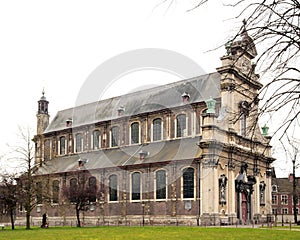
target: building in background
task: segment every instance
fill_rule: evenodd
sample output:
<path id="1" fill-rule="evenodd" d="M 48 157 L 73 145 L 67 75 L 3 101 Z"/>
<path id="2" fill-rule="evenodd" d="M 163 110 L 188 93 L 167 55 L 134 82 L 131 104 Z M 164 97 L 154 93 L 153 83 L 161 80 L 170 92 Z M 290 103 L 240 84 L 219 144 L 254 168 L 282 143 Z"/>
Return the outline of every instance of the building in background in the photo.
<path id="1" fill-rule="evenodd" d="M 276 176 L 275 175 L 272 179 L 272 212 L 275 217 L 276 221 L 282 223 L 294 222 L 294 215 L 293 188 L 293 174 L 290 174 L 289 178 L 276 178 Z M 296 184 L 297 182 L 296 194 L 298 197 L 298 199 L 296 203 L 296 210 L 297 216 L 299 216 L 300 202 L 299 200 L 300 192 L 299 181 L 300 183 L 299 178 L 296 178 Z M 300 221 L 299 217 L 298 218 Z"/>

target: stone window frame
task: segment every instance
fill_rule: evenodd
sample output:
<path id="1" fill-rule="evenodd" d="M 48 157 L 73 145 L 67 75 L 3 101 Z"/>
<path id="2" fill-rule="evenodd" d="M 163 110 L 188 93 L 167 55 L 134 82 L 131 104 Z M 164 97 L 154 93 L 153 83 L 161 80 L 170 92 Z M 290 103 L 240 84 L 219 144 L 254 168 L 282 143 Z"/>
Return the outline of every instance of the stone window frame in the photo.
<path id="1" fill-rule="evenodd" d="M 75 141 L 74 146 L 74 153 L 78 153 L 83 152 L 83 138 L 84 134 L 81 132 L 79 132 L 75 134 L 74 141 Z M 80 145 L 78 145 L 78 136 L 81 136 L 80 143 Z M 81 146 L 80 147 L 80 148 L 77 147 Z"/>
<path id="2" fill-rule="evenodd" d="M 188 136 L 188 117 L 187 113 L 183 112 L 179 112 L 181 113 L 176 114 L 175 119 L 175 123 L 174 126 L 175 124 L 174 132 L 175 130 L 174 136 L 175 134 L 175 138 L 183 138 Z M 185 117 L 185 129 L 183 129 L 179 130 L 182 132 L 180 136 L 178 136 L 178 129 L 179 131 L 178 124 L 178 118 L 179 116 L 183 116 L 184 115 Z M 185 130 L 185 133 L 184 131 Z"/>
<path id="3" fill-rule="evenodd" d="M 157 117 L 153 119 L 151 123 L 151 142 L 153 142 L 162 141 L 163 139 L 163 131 L 164 133 L 163 129 L 164 131 L 163 126 L 163 119 L 161 117 Z M 155 120 L 160 120 L 160 139 L 154 139 L 155 134 L 154 129 L 155 131 L 154 126 L 154 121 L 157 121 Z"/>
<path id="4" fill-rule="evenodd" d="M 140 144 L 141 142 L 141 123 L 138 121 L 134 121 L 130 123 L 130 127 L 129 136 L 130 145 Z M 132 134 L 133 128 L 132 129 L 133 125 L 134 125 L 137 124 L 138 126 L 137 131 L 138 129 L 137 135 L 135 132 L 134 136 L 135 134 L 138 138 L 136 142 L 133 142 L 132 135 L 133 137 L 133 132 Z"/>
<path id="5" fill-rule="evenodd" d="M 117 174 L 113 173 L 114 174 L 110 174 L 108 177 L 108 202 L 118 202 L 119 200 L 119 194 L 118 196 L 119 191 L 119 187 L 118 180 L 119 178 Z M 111 177 L 116 177 L 116 189 L 114 189 L 116 196 L 116 200 L 111 200 Z"/>
<path id="6" fill-rule="evenodd" d="M 109 133 L 110 138 L 109 141 L 109 146 L 110 148 L 119 147 L 120 145 L 120 126 L 118 125 L 113 125 L 115 126 L 111 126 Z M 117 137 L 116 142 L 114 139 L 115 144 L 113 144 L 113 141 L 114 137 L 113 139 L 114 134 L 113 133 L 113 129 L 117 129 L 118 130 L 117 133 Z"/>
<path id="7" fill-rule="evenodd" d="M 42 181 L 38 181 L 37 183 L 36 181 L 36 201 L 37 205 L 42 205 L 43 203 L 43 185 Z"/>
<path id="8" fill-rule="evenodd" d="M 181 178 L 181 199 L 184 200 L 195 200 L 196 196 L 196 169 L 194 167 L 188 166 L 183 168 L 182 167 L 181 173 L 182 171 Z M 184 197 L 185 193 L 184 180 L 184 174 L 187 169 L 193 169 L 193 197 Z"/>
<path id="9" fill-rule="evenodd" d="M 53 179 L 52 184 L 52 203 L 53 205 L 58 204 L 59 204 L 60 194 L 60 180 L 56 179 Z M 56 186 L 55 183 L 58 183 Z"/>
<path id="10" fill-rule="evenodd" d="M 135 171 L 130 174 L 130 201 L 133 202 L 140 202 L 142 199 L 142 172 L 138 171 Z M 139 184 L 139 199 L 133 199 L 133 175 L 135 174 L 139 174 L 140 178 L 139 179 L 140 183 Z"/>
<path id="11" fill-rule="evenodd" d="M 249 116 L 250 108 L 250 104 L 246 101 L 243 101 L 239 102 L 239 110 L 240 134 L 241 136 L 246 137 L 247 135 L 247 120 Z"/>
<path id="12" fill-rule="evenodd" d="M 72 177 L 69 181 L 69 187 L 71 192 L 72 190 L 71 188 L 75 187 L 78 188 L 78 179 L 76 177 Z M 74 199 L 70 199 L 70 202 L 71 204 L 76 202 L 76 200 L 74 196 L 73 195 Z"/>
<path id="13" fill-rule="evenodd" d="M 157 169 L 153 174 L 154 174 L 154 200 L 157 201 L 166 201 L 168 198 L 168 171 L 166 169 L 160 168 L 161 169 Z M 157 173 L 161 171 L 164 171 L 165 173 L 165 198 L 157 198 Z"/>
<path id="14" fill-rule="evenodd" d="M 44 141 L 44 153 L 43 151 L 44 157 L 43 155 L 44 161 L 50 160 L 51 158 L 51 140 L 50 138 L 46 138 Z"/>
<path id="15" fill-rule="evenodd" d="M 59 155 L 63 155 L 67 154 L 67 145 L 68 147 L 67 141 L 67 137 L 64 135 L 59 137 L 58 152 Z M 64 144 L 64 151 L 62 151 L 62 144 Z M 64 143 L 62 143 L 62 139 L 64 139 L 64 141 L 63 141 Z"/>
<path id="16" fill-rule="evenodd" d="M 96 150 L 101 149 L 101 131 L 98 129 L 94 129 L 91 135 L 91 142 L 92 150 Z M 95 133 L 98 133 L 98 145 L 95 145 Z"/>

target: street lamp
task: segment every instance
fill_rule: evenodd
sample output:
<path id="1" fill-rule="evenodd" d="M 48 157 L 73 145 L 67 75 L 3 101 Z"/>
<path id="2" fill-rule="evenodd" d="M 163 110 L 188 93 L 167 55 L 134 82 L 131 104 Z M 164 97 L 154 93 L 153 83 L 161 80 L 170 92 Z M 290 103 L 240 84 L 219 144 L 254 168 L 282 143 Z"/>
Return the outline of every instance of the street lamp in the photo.
<path id="1" fill-rule="evenodd" d="M 284 201 L 281 201 L 281 205 L 282 219 L 282 226 L 284 226 L 284 220 L 283 216 L 284 214 L 283 207 Z"/>
<path id="2" fill-rule="evenodd" d="M 144 227 L 145 221 L 144 217 L 145 211 L 145 203 L 143 200 L 141 204 L 142 208 L 142 224 Z"/>

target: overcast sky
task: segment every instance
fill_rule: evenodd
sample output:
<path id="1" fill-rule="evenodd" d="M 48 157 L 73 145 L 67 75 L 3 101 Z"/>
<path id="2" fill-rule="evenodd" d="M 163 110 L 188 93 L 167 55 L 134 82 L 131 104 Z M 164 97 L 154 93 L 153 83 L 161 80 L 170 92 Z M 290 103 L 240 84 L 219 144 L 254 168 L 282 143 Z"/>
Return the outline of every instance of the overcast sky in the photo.
<path id="1" fill-rule="evenodd" d="M 196 1 L 177 1 L 169 8 L 167 4 L 160 4 L 164 0 L 134 0 L 124 1 L 120 0 L 102 1 L 97 0 L 91 1 L 46 1 L 16 0 L 16 1 L 0 1 L 0 67 L 1 90 L 0 99 L 2 116 L 1 121 L 0 156 L 5 155 L 8 151 L 6 144 L 14 145 L 19 125 L 32 127 L 34 135 L 36 128 L 36 122 L 37 102 L 41 96 L 41 92 L 45 87 L 46 96 L 49 101 L 49 111 L 52 119 L 57 111 L 74 106 L 78 94 L 82 86 L 90 74 L 102 63 L 119 54 L 137 49 L 150 48 L 160 48 L 175 51 L 195 61 L 207 72 L 213 72 L 221 63 L 219 59 L 225 52 L 223 47 L 214 51 L 206 52 L 220 46 L 236 33 L 241 26 L 241 19 L 229 19 L 239 13 L 233 9 L 225 9 L 219 1 L 213 1 L 205 7 L 190 12 L 186 12 Z M 152 84 L 161 84 L 180 79 L 176 76 L 164 72 L 146 71 L 131 73 L 115 82 L 106 93 L 106 97 L 126 93 L 137 87 Z"/>

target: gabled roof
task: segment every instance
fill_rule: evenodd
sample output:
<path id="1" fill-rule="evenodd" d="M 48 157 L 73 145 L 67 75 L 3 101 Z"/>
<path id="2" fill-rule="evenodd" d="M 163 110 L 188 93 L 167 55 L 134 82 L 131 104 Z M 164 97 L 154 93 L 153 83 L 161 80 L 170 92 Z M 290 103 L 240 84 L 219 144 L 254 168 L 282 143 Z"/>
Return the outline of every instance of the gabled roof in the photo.
<path id="1" fill-rule="evenodd" d="M 209 74 L 185 80 L 180 81 L 165 85 L 128 94 L 83 105 L 60 111 L 56 115 L 45 131 L 43 133 L 48 133 L 65 129 L 66 127 L 66 120 L 71 118 L 73 121 L 72 127 L 76 127 L 99 122 L 111 120 L 118 118 L 118 109 L 122 106 L 125 110 L 122 116 L 129 116 L 171 108 L 177 107 L 183 104 L 181 99 L 184 92 L 190 95 L 189 103 L 201 102 L 211 97 L 216 98 L 220 97 L 220 75 L 218 72 Z"/>
<path id="2" fill-rule="evenodd" d="M 167 165 L 170 161 L 179 160 L 187 160 L 191 163 L 195 158 L 199 158 L 201 154 L 201 150 L 198 145 L 200 138 L 200 137 L 185 138 L 167 141 L 154 142 L 144 145 L 135 145 L 116 148 L 102 149 L 85 153 L 75 154 L 68 156 L 57 157 L 42 164 L 35 173 L 37 175 L 62 173 L 67 172 L 78 171 L 78 159 L 86 159 L 87 161 L 84 165 L 84 170 L 93 170 L 114 167 L 121 167 L 155 163 L 160 162 Z M 142 160 L 140 159 L 139 152 L 141 151 L 150 153 Z"/>

